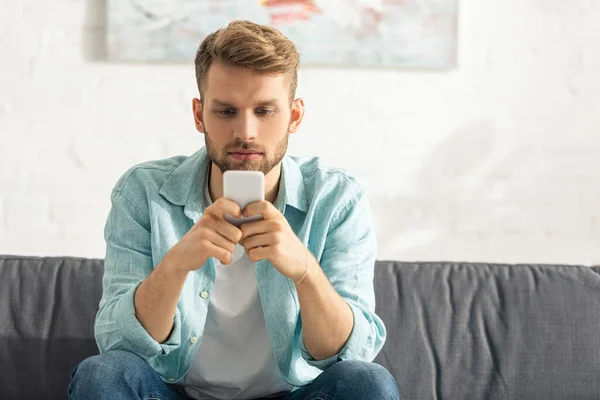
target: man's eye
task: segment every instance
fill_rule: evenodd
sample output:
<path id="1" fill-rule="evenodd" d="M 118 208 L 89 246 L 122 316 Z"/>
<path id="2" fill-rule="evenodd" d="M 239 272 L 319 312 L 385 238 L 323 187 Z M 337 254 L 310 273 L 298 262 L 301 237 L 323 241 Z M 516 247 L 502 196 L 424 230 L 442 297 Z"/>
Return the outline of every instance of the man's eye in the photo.
<path id="1" fill-rule="evenodd" d="M 222 115 L 225 116 L 230 116 L 235 114 L 235 111 L 231 109 L 225 109 L 223 110 L 217 110 L 217 113 Z"/>
<path id="2" fill-rule="evenodd" d="M 271 109 L 258 109 L 257 112 L 258 114 L 263 115 L 269 115 L 275 112 Z"/>

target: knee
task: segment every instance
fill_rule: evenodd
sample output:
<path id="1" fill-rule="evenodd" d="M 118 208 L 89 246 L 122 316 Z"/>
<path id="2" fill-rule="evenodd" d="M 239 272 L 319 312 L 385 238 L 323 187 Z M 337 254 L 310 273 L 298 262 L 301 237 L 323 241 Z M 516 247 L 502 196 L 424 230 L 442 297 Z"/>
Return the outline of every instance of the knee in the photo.
<path id="1" fill-rule="evenodd" d="M 124 380 L 129 380 L 136 379 L 136 375 L 140 375 L 145 368 L 149 367 L 143 359 L 132 353 L 121 350 L 114 350 L 90 357 L 82 361 L 72 370 L 71 377 L 70 389 L 74 390 L 78 387 L 84 387 L 89 388 L 102 387 L 107 381 L 112 382 L 118 382 Z"/>
<path id="2" fill-rule="evenodd" d="M 347 387 L 351 387 L 367 396 L 362 398 L 385 399 L 399 399 L 398 387 L 394 378 L 387 369 L 380 365 L 375 363 L 353 360 L 345 360 L 333 365 L 329 368 L 335 368 L 336 378 L 340 381 Z"/>

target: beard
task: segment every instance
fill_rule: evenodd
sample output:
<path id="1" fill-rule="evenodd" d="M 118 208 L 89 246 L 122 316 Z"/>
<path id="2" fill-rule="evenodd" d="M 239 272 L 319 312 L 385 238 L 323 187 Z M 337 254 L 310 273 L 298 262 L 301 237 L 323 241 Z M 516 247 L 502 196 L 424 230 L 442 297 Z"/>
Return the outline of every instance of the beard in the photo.
<path id="1" fill-rule="evenodd" d="M 210 161 L 216 165 L 223 173 L 229 170 L 256 171 L 261 171 L 265 176 L 276 166 L 281 162 L 287 150 L 289 135 L 287 134 L 279 141 L 272 154 L 267 150 L 249 143 L 238 140 L 225 146 L 220 152 L 214 145 L 210 138 L 208 131 L 204 131 L 205 140 L 205 144 Z M 258 159 L 254 160 L 237 160 L 232 158 L 228 153 L 236 150 L 248 150 L 262 153 Z"/>

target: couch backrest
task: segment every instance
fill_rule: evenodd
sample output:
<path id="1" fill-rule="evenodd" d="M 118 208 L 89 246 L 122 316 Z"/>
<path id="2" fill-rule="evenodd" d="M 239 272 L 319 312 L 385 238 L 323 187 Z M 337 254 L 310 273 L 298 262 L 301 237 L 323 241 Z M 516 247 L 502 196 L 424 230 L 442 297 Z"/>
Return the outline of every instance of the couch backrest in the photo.
<path id="1" fill-rule="evenodd" d="M 395 377 L 399 385 L 402 399 L 528 399 L 596 399 L 600 397 L 600 269 L 580 266 L 523 265 L 516 266 L 460 263 L 406 263 L 377 261 L 375 283 L 378 312 L 386 324 L 388 336 L 385 346 L 375 360 L 386 367 Z M 71 369 L 81 360 L 98 352 L 93 335 L 93 323 L 101 294 L 102 260 L 71 258 L 48 258 L 0 256 L 0 392 L 6 399 L 65 399 Z"/>
<path id="2" fill-rule="evenodd" d="M 71 258 L 47 258 L 0 256 L 0 393 L 2 398 L 23 400 L 36 399 L 66 399 L 70 370 L 81 360 L 98 352 L 93 333 L 93 325 L 101 294 L 101 282 L 103 270 L 103 260 Z"/>
<path id="3" fill-rule="evenodd" d="M 529 399 L 600 399 L 600 269 L 596 267 L 545 265 L 503 265 L 448 263 L 404 263 L 379 261 L 376 270 L 377 312 L 386 323 L 388 336 L 385 346 L 375 360 L 387 367 L 397 379 L 403 399 Z"/>

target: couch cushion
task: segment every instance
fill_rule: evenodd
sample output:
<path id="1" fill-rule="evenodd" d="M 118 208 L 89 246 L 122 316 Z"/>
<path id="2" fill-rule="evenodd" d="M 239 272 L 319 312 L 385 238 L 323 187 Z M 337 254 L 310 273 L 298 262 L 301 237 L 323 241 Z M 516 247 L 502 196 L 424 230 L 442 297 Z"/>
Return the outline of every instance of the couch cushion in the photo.
<path id="1" fill-rule="evenodd" d="M 404 263 L 379 261 L 376 268 L 377 312 L 386 323 L 388 338 L 376 361 L 388 368 L 397 379 L 402 399 L 528 399 L 600 399 L 600 278 L 598 269 L 580 266 L 521 265 L 517 266 L 449 263 Z"/>
<path id="2" fill-rule="evenodd" d="M 0 256 L 0 391 L 2 398 L 23 400 L 34 399 L 65 399 L 70 370 L 81 360 L 98 352 L 93 333 L 93 324 L 101 294 L 101 281 L 103 270 L 103 260 L 90 260 L 75 258 L 48 258 Z"/>

